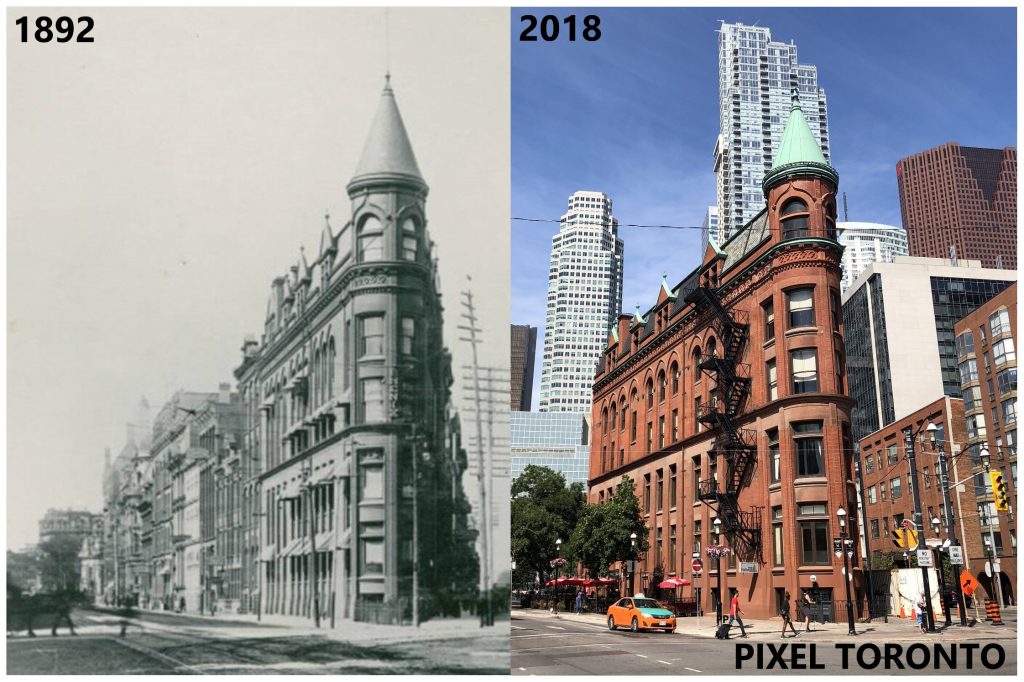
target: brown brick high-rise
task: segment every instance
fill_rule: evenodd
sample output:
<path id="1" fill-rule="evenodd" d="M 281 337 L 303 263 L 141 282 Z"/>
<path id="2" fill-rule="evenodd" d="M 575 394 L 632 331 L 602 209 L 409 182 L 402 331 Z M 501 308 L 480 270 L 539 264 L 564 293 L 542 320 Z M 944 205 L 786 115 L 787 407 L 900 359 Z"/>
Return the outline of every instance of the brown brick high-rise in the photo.
<path id="1" fill-rule="evenodd" d="M 993 149 L 961 146 L 954 142 L 901 159 L 896 167 L 903 225 L 907 233 L 910 256 L 949 258 L 950 246 L 955 246 L 958 258 L 981 260 L 985 267 L 998 267 L 997 258 L 1001 256 L 1001 268 L 1016 269 L 1017 203 L 1017 160 L 1015 148 Z"/>

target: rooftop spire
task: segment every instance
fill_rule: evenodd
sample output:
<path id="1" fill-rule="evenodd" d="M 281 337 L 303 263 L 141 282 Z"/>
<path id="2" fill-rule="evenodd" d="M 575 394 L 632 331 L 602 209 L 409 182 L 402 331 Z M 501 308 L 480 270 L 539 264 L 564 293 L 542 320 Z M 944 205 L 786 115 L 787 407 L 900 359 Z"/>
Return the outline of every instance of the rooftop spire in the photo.
<path id="1" fill-rule="evenodd" d="M 385 84 L 377 110 L 359 162 L 354 175 L 348 186 L 349 193 L 371 184 L 403 182 L 415 184 L 425 188 L 425 183 L 420 173 L 390 82 L 390 72 L 385 77 Z"/>
<path id="2" fill-rule="evenodd" d="M 797 173 L 817 175 L 828 179 L 838 186 L 838 175 L 830 165 L 822 153 L 818 140 L 808 125 L 801 108 L 798 89 L 794 88 L 792 92 L 792 102 L 790 115 L 772 167 L 765 175 L 762 185 L 767 195 L 767 188 L 780 178 Z"/>

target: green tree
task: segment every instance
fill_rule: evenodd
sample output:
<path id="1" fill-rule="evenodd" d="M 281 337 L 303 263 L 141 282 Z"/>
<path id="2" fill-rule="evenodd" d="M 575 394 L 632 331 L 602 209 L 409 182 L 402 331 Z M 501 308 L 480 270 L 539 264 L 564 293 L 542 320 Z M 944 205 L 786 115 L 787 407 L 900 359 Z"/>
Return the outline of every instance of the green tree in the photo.
<path id="1" fill-rule="evenodd" d="M 81 548 L 82 539 L 78 537 L 53 536 L 38 545 L 41 554 L 40 565 L 43 590 L 48 591 L 55 591 L 73 589 L 77 589 L 79 585 L 79 565 L 78 554 Z"/>
<path id="2" fill-rule="evenodd" d="M 513 481 L 511 489 L 512 497 L 511 509 L 512 523 L 511 552 L 517 566 L 517 573 L 525 569 L 531 574 L 539 573 L 543 579 L 552 571 L 550 563 L 557 555 L 556 540 L 561 539 L 565 545 L 585 508 L 585 499 L 582 482 L 567 486 L 564 475 L 546 467 L 530 465 Z M 563 549 L 562 557 L 568 556 Z"/>
<path id="3" fill-rule="evenodd" d="M 591 576 L 605 575 L 612 565 L 625 560 L 634 560 L 649 550 L 649 532 L 642 516 L 634 482 L 624 475 L 613 496 L 605 504 L 589 505 L 570 539 L 568 555 L 583 565 Z M 631 538 L 632 534 L 636 535 L 635 546 Z"/>

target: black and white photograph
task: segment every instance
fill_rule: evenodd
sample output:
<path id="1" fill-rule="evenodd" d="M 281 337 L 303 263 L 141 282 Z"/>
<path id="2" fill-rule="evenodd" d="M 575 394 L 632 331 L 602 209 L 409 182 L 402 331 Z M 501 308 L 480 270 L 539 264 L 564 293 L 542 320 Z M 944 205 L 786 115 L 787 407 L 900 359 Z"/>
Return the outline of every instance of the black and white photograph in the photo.
<path id="1" fill-rule="evenodd" d="M 7 8 L 7 411 L 6 468 L 7 673 L 21 674 L 509 674 L 509 325 L 510 81 L 509 14 L 506 8 L 30 8 Z"/>

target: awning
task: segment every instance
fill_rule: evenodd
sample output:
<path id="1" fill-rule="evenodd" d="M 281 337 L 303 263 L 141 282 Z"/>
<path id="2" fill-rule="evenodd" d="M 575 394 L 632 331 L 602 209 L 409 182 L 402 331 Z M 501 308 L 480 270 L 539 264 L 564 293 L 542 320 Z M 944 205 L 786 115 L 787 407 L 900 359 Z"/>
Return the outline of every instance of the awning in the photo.
<path id="1" fill-rule="evenodd" d="M 317 472 L 315 474 L 312 483 L 315 485 L 321 485 L 330 483 L 335 476 L 335 467 L 333 463 L 330 465 L 322 468 Z"/>
<path id="2" fill-rule="evenodd" d="M 273 544 L 268 546 L 264 547 L 260 555 L 260 560 L 264 562 L 272 561 L 275 557 L 275 552 L 276 548 Z"/>
<path id="3" fill-rule="evenodd" d="M 341 549 L 345 549 L 350 547 L 351 541 L 351 527 L 344 531 L 338 536 L 336 544 L 336 548 Z"/>
<path id="4" fill-rule="evenodd" d="M 292 555 L 296 550 L 302 541 L 302 538 L 296 538 L 289 542 L 289 544 L 280 552 L 280 556 L 284 557 Z"/>
<path id="5" fill-rule="evenodd" d="M 334 534 L 333 531 L 326 531 L 318 534 L 316 538 L 316 552 L 324 552 L 333 550 L 333 538 Z"/>

